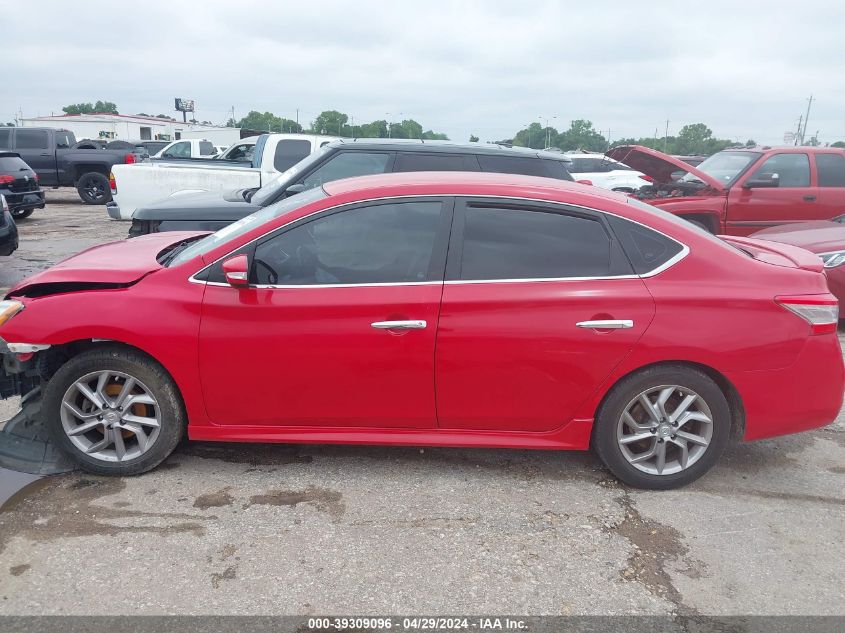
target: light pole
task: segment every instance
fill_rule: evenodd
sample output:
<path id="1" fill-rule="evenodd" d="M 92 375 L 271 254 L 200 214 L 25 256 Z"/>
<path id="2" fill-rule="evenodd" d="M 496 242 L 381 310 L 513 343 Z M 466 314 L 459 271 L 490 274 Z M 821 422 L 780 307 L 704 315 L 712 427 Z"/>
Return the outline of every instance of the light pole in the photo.
<path id="1" fill-rule="evenodd" d="M 392 115 L 392 114 L 388 112 L 389 113 L 385 113 L 387 123 L 388 133 L 388 137 L 390 140 L 391 136 L 391 124 L 390 119 Z M 403 112 L 399 112 L 395 114 L 400 117 L 403 116 Z"/>
<path id="2" fill-rule="evenodd" d="M 547 140 L 546 138 L 545 149 L 550 148 L 550 135 L 551 129 L 549 125 L 550 118 L 545 117 L 540 116 L 539 119 L 546 121 Z M 556 119 L 556 116 L 554 116 L 550 119 Z"/>

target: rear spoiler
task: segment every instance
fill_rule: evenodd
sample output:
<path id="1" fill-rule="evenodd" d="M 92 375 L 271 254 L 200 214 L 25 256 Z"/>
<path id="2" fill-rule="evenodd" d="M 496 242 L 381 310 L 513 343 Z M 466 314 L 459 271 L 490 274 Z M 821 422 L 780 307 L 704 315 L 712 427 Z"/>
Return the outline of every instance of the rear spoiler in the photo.
<path id="1" fill-rule="evenodd" d="M 749 253 L 756 259 L 770 264 L 796 268 L 819 273 L 823 272 L 823 262 L 819 256 L 800 247 L 759 239 L 722 235 L 718 235 L 720 239 Z"/>

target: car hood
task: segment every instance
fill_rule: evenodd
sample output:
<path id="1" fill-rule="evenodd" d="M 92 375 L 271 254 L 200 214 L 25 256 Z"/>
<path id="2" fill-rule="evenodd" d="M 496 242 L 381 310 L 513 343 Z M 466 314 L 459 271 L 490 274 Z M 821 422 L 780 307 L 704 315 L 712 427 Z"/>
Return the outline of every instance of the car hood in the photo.
<path id="1" fill-rule="evenodd" d="M 197 239 L 208 232 L 167 232 L 152 234 L 129 240 L 114 242 L 96 246 L 70 257 L 43 271 L 25 279 L 10 289 L 7 296 L 43 296 L 48 294 L 78 290 L 125 287 L 162 268 L 156 258 L 162 251 L 187 239 Z"/>
<path id="2" fill-rule="evenodd" d="M 176 195 L 136 209 L 133 215 L 133 219 L 140 220 L 230 220 L 234 221 L 258 211 L 260 207 L 245 201 L 242 196 L 237 195 L 233 192 L 193 192 Z"/>
<path id="3" fill-rule="evenodd" d="M 801 247 L 816 253 L 821 253 L 838 250 L 845 250 L 845 224 L 828 221 L 813 221 L 789 224 L 768 228 L 757 232 L 752 235 L 755 239 L 767 240 Z"/>
<path id="4" fill-rule="evenodd" d="M 658 183 L 671 183 L 671 174 L 678 171 L 688 172 L 714 190 L 721 192 L 726 189 L 720 181 L 677 158 L 646 147 L 633 145 L 616 147 L 608 151 L 606 155 L 613 159 L 623 163 L 651 177 Z"/>

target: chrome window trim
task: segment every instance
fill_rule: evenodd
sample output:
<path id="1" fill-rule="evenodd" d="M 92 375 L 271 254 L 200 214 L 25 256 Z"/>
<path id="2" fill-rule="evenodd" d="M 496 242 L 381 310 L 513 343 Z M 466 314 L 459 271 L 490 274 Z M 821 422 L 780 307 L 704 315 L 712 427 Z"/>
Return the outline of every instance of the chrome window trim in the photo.
<path id="1" fill-rule="evenodd" d="M 610 280 L 623 279 L 642 279 L 654 277 L 684 259 L 691 250 L 686 244 L 667 234 L 653 227 L 609 211 L 605 211 L 577 204 L 517 196 L 501 196 L 458 193 L 439 193 L 392 196 L 371 198 L 345 203 L 319 210 L 288 222 L 265 233 L 242 245 L 235 250 L 246 247 L 289 225 L 317 215 L 336 211 L 344 207 L 372 202 L 413 198 L 495 198 L 500 200 L 519 201 L 547 204 L 584 210 L 589 212 L 610 215 L 644 227 L 682 246 L 681 251 L 659 266 L 645 273 L 609 276 L 544 278 L 525 278 L 478 280 L 448 280 L 417 282 L 397 282 L 350 284 L 278 285 L 257 284 L 248 286 L 249 288 L 272 289 L 365 287 L 382 287 L 419 285 L 511 283 Z M 230 256 L 231 252 L 218 258 L 189 277 L 188 282 L 214 286 L 233 287 L 226 283 L 205 281 L 194 278 L 220 261 Z"/>

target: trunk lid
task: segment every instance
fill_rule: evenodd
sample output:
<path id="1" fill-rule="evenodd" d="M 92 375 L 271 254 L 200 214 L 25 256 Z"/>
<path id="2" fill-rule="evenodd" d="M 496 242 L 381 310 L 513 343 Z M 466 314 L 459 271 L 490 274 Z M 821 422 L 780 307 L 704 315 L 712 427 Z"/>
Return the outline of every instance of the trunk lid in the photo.
<path id="1" fill-rule="evenodd" d="M 774 265 L 820 273 L 824 270 L 821 258 L 807 250 L 796 246 L 760 239 L 720 235 L 719 238 L 747 253 L 757 260 Z"/>
<path id="2" fill-rule="evenodd" d="M 32 296 L 32 293 L 44 294 L 38 287 L 55 288 L 57 292 L 88 288 L 124 287 L 133 284 L 145 276 L 162 268 L 156 257 L 164 250 L 185 240 L 208 234 L 205 232 L 165 232 L 96 246 L 63 260 L 43 271 L 21 281 L 8 292 L 8 296 Z"/>
<path id="3" fill-rule="evenodd" d="M 634 169 L 642 172 L 651 177 L 658 183 L 668 183 L 672 181 L 671 174 L 678 171 L 688 172 L 712 189 L 719 192 L 725 191 L 725 187 L 720 181 L 677 158 L 643 146 L 619 146 L 608 151 L 606 155 L 613 159 L 623 163 Z"/>

